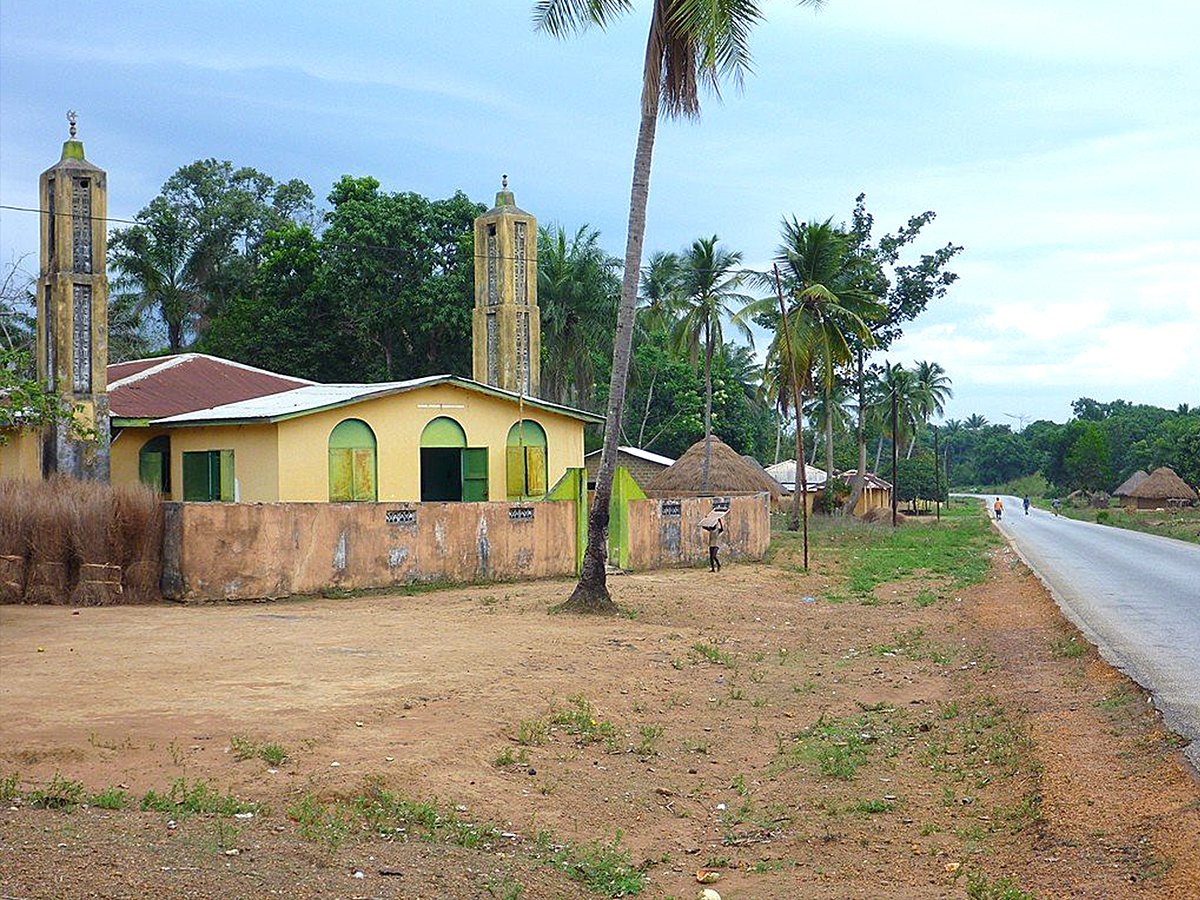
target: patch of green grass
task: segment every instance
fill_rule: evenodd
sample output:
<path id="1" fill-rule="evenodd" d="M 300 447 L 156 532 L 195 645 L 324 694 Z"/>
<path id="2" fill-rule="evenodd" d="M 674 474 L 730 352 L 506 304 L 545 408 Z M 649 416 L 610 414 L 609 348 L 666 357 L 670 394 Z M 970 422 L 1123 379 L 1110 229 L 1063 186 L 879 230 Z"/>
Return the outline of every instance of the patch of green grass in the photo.
<path id="1" fill-rule="evenodd" d="M 524 888 L 521 883 L 506 876 L 498 875 L 493 875 L 486 880 L 484 887 L 490 896 L 499 900 L 520 900 L 524 893 Z"/>
<path id="2" fill-rule="evenodd" d="M 639 729 L 641 740 L 636 749 L 639 755 L 648 756 L 657 754 L 657 745 L 664 732 L 664 727 L 660 724 L 643 724 Z"/>
<path id="3" fill-rule="evenodd" d="M 321 845 L 331 857 L 350 834 L 354 824 L 352 811 L 341 804 L 326 804 L 310 793 L 306 793 L 287 808 L 287 816 L 297 824 L 298 831 L 304 839 Z"/>
<path id="4" fill-rule="evenodd" d="M 25 801 L 30 807 L 48 809 L 72 809 L 83 800 L 83 782 L 68 779 L 56 772 L 48 784 L 41 788 L 36 788 L 28 792 L 25 796 Z"/>
<path id="5" fill-rule="evenodd" d="M 592 890 L 610 897 L 622 897 L 640 893 L 644 886 L 643 872 L 633 864 L 628 851 L 620 848 L 621 832 L 617 832 L 611 843 L 594 843 L 586 845 L 556 844 L 547 832 L 540 832 L 536 840 L 537 851 L 543 860 L 564 872 L 567 876 Z"/>
<path id="6" fill-rule="evenodd" d="M 577 742 L 582 745 L 604 741 L 609 752 L 616 752 L 618 735 L 616 727 L 610 721 L 597 719 L 590 703 L 583 695 L 568 698 L 568 706 L 552 710 L 549 721 L 551 726 L 561 727 L 566 733 L 575 737 Z"/>
<path id="7" fill-rule="evenodd" d="M 261 812 L 262 808 L 260 804 L 240 800 L 231 794 L 219 794 L 207 780 L 197 780 L 190 785 L 184 777 L 174 781 L 164 794 L 151 789 L 143 796 L 140 806 L 143 811 L 155 811 L 182 817 L 193 814 L 210 813 L 225 816 L 230 816 L 244 812 Z"/>
<path id="8" fill-rule="evenodd" d="M 805 761 L 815 762 L 823 776 L 839 780 L 851 780 L 862 765 L 867 761 L 870 746 L 878 740 L 878 727 L 869 716 L 854 718 L 827 720 L 823 717 L 812 726 L 793 735 L 790 742 L 781 744 L 775 765 L 788 768 Z"/>
<path id="9" fill-rule="evenodd" d="M 1074 635 L 1062 638 L 1056 641 L 1052 644 L 1052 652 L 1057 656 L 1061 658 L 1074 659 L 1084 656 L 1088 651 L 1089 647 L 1085 642 L 1078 640 Z"/>
<path id="10" fill-rule="evenodd" d="M 732 667 L 734 663 L 731 655 L 719 649 L 716 645 L 700 642 L 698 642 L 692 645 L 692 651 L 712 664 Z"/>
<path id="11" fill-rule="evenodd" d="M 1035 895 L 1022 890 L 1007 877 L 1002 877 L 992 880 L 982 873 L 973 872 L 968 874 L 967 880 L 966 893 L 969 900 L 1035 900 Z"/>
<path id="12" fill-rule="evenodd" d="M 545 743 L 548 735 L 548 725 L 546 721 L 539 719 L 529 719 L 518 722 L 514 738 L 517 743 L 522 746 L 539 746 Z"/>
<path id="13" fill-rule="evenodd" d="M 868 799 L 859 801 L 853 805 L 853 811 L 864 814 L 875 814 L 889 812 L 895 809 L 895 802 L 879 799 Z"/>
<path id="14" fill-rule="evenodd" d="M 523 748 L 515 752 L 511 747 L 505 747 L 499 753 L 494 761 L 494 765 L 498 768 L 504 768 L 515 765 L 519 765 L 524 766 L 528 764 L 528 756 L 527 751 Z"/>
<path id="15" fill-rule="evenodd" d="M 926 608 L 937 602 L 938 596 L 934 591 L 927 589 L 923 589 L 915 596 L 914 601 L 918 607 Z"/>
<path id="16" fill-rule="evenodd" d="M 424 801 L 413 801 L 387 790 L 379 778 L 370 778 L 366 781 L 364 794 L 354 799 L 352 806 L 355 812 L 375 833 L 386 835 L 418 833 L 432 842 L 452 844 L 470 849 L 492 846 L 500 837 L 500 831 L 492 826 L 468 822 L 452 811 L 442 809 L 436 800 Z"/>
<path id="17" fill-rule="evenodd" d="M 289 756 L 288 751 L 281 745 L 274 742 L 258 743 L 242 735 L 235 735 L 230 737 L 230 746 L 236 760 L 241 761 L 254 758 L 259 758 L 269 766 L 273 768 L 280 766 Z"/>
<path id="18" fill-rule="evenodd" d="M 16 799 L 20 796 L 19 787 L 19 774 L 14 771 L 0 779 L 0 802 L 9 803 Z"/>
<path id="19" fill-rule="evenodd" d="M 109 787 L 99 793 L 88 796 L 88 804 L 93 807 L 108 810 L 120 810 L 126 808 L 129 804 L 129 796 L 124 790 Z"/>

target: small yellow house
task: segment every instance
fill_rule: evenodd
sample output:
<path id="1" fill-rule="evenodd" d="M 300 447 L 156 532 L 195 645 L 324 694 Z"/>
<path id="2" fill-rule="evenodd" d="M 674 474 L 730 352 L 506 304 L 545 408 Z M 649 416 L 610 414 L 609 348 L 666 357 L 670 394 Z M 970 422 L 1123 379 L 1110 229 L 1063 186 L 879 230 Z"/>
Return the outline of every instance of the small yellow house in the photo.
<path id="1" fill-rule="evenodd" d="M 284 391 L 154 419 L 113 418 L 112 482 L 142 482 L 155 486 L 174 500 L 259 502 L 524 500 L 541 497 L 569 468 L 583 465 L 583 428 L 601 417 L 453 375 L 438 375 L 401 382 L 373 384 L 306 385 Z"/>

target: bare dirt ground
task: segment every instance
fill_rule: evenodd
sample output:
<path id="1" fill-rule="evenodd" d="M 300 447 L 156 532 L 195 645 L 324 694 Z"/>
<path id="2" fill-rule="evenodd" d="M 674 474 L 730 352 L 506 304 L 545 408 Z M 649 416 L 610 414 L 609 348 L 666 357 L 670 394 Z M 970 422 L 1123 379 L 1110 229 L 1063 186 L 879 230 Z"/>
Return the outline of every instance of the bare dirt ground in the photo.
<path id="1" fill-rule="evenodd" d="M 614 577 L 611 587 L 629 617 L 600 620 L 546 615 L 570 589 L 566 581 L 483 586 L 413 595 L 197 607 L 106 608 L 0 607 L 0 777 L 16 772 L 18 799 L 0 809 L 0 894 L 7 898 L 142 897 L 600 897 L 546 861 L 547 847 L 619 841 L 645 873 L 645 897 L 696 897 L 698 868 L 712 866 L 722 898 L 963 897 L 1005 897 L 1002 878 L 1041 897 L 1200 897 L 1200 787 L 1140 691 L 1077 642 L 1038 582 L 1007 549 L 1000 549 L 985 583 L 962 589 L 926 579 L 879 586 L 873 605 L 828 600 L 838 572 L 819 558 L 808 576 L 777 564 L 730 564 L 718 575 L 697 569 Z M 506 834 L 480 843 L 416 839 L 417 828 L 384 838 L 360 826 L 334 840 L 307 840 L 288 811 L 305 795 L 328 804 L 381 789 L 419 801 L 437 797 L 448 817 L 495 826 Z M 139 799 L 182 777 L 266 806 L 250 819 L 140 811 Z M 26 797 L 57 775 L 82 782 L 88 795 L 113 787 L 133 798 L 124 810 L 33 808 Z M 276 767 L 235 750 L 281 744 L 288 758 Z"/>

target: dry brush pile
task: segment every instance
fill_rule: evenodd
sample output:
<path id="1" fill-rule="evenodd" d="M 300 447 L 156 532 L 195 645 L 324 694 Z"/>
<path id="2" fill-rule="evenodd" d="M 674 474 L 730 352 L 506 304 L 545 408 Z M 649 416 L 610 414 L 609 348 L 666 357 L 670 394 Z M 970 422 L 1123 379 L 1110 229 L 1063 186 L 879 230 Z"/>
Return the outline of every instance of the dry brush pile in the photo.
<path id="1" fill-rule="evenodd" d="M 163 517 L 159 495 L 145 486 L 113 486 L 57 477 L 47 481 L 0 480 L 0 603 L 61 604 L 89 606 L 154 602 L 161 599 L 160 582 Z"/>

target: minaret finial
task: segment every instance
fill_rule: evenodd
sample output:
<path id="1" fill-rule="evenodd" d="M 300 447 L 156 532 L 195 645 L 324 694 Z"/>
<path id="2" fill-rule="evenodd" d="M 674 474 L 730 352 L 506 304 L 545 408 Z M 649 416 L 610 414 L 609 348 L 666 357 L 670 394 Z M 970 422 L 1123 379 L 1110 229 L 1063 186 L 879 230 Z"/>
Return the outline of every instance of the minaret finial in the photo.
<path id="1" fill-rule="evenodd" d="M 69 110 L 67 113 L 67 119 L 69 123 L 69 130 L 70 138 L 74 140 L 77 133 L 77 128 L 76 124 L 77 120 L 77 113 L 73 110 Z"/>
<path id="2" fill-rule="evenodd" d="M 502 190 L 508 190 L 508 178 L 507 174 L 502 174 Z"/>

